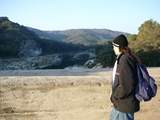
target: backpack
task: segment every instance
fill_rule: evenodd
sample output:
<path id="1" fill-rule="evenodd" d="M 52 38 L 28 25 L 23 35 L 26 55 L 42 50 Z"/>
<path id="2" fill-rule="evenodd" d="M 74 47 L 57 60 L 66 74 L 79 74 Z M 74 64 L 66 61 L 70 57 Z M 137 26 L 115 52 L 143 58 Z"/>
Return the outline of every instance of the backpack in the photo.
<path id="1" fill-rule="evenodd" d="M 157 91 L 157 86 L 155 82 L 154 78 L 151 77 L 148 72 L 146 67 L 142 64 L 137 64 L 137 69 L 138 83 L 136 87 L 135 98 L 136 96 L 137 100 L 142 101 L 148 101 L 152 99 L 152 97 L 154 97 L 156 95 Z"/>

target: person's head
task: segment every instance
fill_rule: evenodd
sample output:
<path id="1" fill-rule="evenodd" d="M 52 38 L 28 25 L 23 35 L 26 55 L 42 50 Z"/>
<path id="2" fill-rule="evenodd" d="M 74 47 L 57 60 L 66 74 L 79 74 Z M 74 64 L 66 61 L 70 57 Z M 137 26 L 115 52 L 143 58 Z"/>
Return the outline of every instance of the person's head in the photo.
<path id="1" fill-rule="evenodd" d="M 114 51 L 117 56 L 121 54 L 122 53 L 127 51 L 128 53 L 129 50 L 128 45 L 128 41 L 126 37 L 122 34 L 118 36 L 112 41 L 113 49 Z"/>

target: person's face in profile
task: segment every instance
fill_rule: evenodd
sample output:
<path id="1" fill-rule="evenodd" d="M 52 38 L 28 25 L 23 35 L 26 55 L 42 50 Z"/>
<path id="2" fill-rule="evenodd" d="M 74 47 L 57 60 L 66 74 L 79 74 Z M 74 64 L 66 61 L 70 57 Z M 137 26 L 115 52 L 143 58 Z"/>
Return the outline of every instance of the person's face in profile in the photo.
<path id="1" fill-rule="evenodd" d="M 119 47 L 117 47 L 113 45 L 113 49 L 116 56 L 117 56 L 121 53 Z"/>

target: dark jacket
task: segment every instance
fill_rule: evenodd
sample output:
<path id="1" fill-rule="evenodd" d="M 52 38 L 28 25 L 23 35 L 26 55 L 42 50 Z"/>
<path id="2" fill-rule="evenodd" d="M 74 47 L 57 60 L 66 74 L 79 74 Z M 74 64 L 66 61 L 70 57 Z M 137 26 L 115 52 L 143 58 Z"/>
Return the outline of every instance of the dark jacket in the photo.
<path id="1" fill-rule="evenodd" d="M 116 109 L 122 112 L 133 113 L 139 111 L 140 107 L 139 105 L 139 101 L 135 98 L 135 89 L 137 82 L 136 64 L 136 59 L 133 58 L 135 57 L 132 57 L 127 53 L 123 54 L 121 54 L 118 58 L 117 69 L 114 82 L 112 86 L 112 90 L 111 101 Z"/>

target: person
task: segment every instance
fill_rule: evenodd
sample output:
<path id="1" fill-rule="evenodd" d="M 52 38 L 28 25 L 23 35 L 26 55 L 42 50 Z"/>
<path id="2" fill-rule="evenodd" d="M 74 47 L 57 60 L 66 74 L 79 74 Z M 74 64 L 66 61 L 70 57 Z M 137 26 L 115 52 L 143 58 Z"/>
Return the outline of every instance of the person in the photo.
<path id="1" fill-rule="evenodd" d="M 137 59 L 131 52 L 131 51 L 128 46 L 128 41 L 124 34 L 122 34 L 118 36 L 112 41 L 113 50 L 117 57 L 116 60 L 113 70 L 112 87 L 111 102 L 113 103 L 113 107 L 110 116 L 110 120 L 134 120 L 134 113 L 140 110 L 140 102 L 136 99 L 135 94 L 135 89 L 138 82 L 137 75 L 136 67 Z"/>

